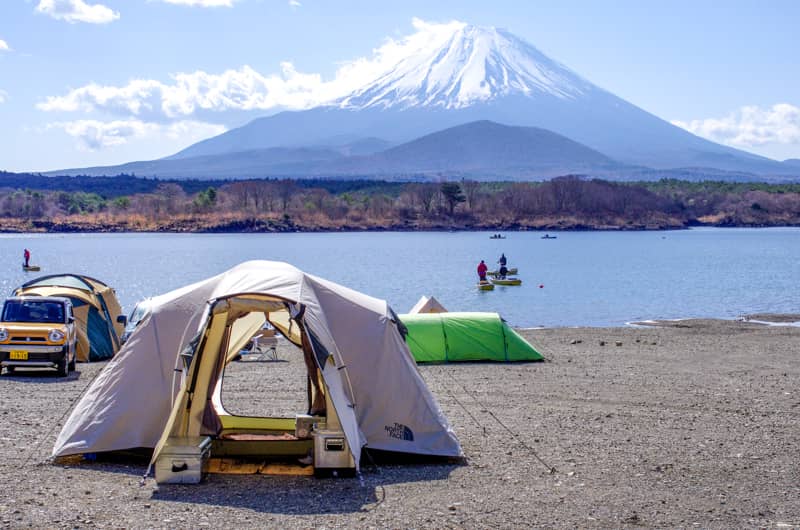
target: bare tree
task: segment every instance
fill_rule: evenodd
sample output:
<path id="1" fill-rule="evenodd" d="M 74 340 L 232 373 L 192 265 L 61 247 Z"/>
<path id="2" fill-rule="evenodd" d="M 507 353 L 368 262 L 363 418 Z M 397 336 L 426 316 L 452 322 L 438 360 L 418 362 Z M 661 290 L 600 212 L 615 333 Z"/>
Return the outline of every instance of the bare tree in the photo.
<path id="1" fill-rule="evenodd" d="M 466 204 L 469 210 L 473 210 L 475 206 L 475 200 L 477 196 L 478 192 L 480 188 L 480 183 L 474 180 L 462 179 L 461 184 L 461 188 L 463 189 L 465 198 L 466 200 Z"/>
<path id="2" fill-rule="evenodd" d="M 281 202 L 283 212 L 286 212 L 293 196 L 298 191 L 298 187 L 295 181 L 291 179 L 282 179 L 275 183 L 277 194 Z"/>

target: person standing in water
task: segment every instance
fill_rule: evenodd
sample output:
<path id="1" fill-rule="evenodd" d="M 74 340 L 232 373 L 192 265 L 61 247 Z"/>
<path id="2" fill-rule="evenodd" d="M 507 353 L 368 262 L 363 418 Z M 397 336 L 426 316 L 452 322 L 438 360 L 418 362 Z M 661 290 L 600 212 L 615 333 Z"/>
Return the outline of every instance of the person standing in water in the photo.
<path id="1" fill-rule="evenodd" d="M 24 259 L 24 267 L 29 267 L 29 263 L 31 255 L 29 250 L 25 247 L 23 255 Z"/>
<path id="2" fill-rule="evenodd" d="M 504 254 L 505 253 L 502 253 L 500 258 L 499 258 L 498 262 L 501 267 L 505 267 L 507 264 L 507 259 Z"/>

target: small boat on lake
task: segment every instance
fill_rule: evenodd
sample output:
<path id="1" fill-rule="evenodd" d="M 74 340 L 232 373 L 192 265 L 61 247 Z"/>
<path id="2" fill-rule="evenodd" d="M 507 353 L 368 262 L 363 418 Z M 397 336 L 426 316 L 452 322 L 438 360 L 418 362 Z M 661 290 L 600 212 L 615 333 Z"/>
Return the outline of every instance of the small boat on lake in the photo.
<path id="1" fill-rule="evenodd" d="M 477 287 L 480 290 L 486 291 L 490 291 L 494 289 L 494 285 L 491 282 L 484 280 L 478 282 Z"/>
<path id="2" fill-rule="evenodd" d="M 518 278 L 492 278 L 491 281 L 494 285 L 498 285 L 515 286 L 521 285 L 522 280 Z"/>
<path id="3" fill-rule="evenodd" d="M 506 239 L 506 236 L 499 234 L 494 234 L 490 236 L 490 239 Z"/>
<path id="4" fill-rule="evenodd" d="M 518 274 L 518 268 L 511 268 L 507 270 L 506 274 L 509 275 L 514 275 Z M 499 276 L 501 272 L 497 271 L 489 271 L 488 270 L 487 275 L 492 276 Z"/>
<path id="5" fill-rule="evenodd" d="M 544 234 L 546 235 L 541 236 L 541 239 L 557 239 L 557 236 L 552 236 L 548 234 Z"/>

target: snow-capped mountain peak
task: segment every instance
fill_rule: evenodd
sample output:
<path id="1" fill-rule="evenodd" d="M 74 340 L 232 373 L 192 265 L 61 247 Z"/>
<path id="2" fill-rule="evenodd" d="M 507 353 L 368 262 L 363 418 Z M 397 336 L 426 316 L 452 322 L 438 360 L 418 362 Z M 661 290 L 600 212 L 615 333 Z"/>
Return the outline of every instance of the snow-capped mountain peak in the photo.
<path id="1" fill-rule="evenodd" d="M 384 46 L 384 71 L 378 73 L 372 81 L 336 102 L 336 106 L 354 109 L 373 107 L 408 107 L 431 106 L 447 108 L 462 108 L 481 101 L 488 101 L 501 96 L 516 94 L 534 97 L 539 93 L 561 98 L 574 98 L 594 88 L 590 83 L 559 63 L 547 57 L 536 48 L 503 29 L 476 26 L 458 22 L 430 25 L 421 21 L 414 21 L 420 31 L 412 38 L 399 43 L 387 52 Z"/>

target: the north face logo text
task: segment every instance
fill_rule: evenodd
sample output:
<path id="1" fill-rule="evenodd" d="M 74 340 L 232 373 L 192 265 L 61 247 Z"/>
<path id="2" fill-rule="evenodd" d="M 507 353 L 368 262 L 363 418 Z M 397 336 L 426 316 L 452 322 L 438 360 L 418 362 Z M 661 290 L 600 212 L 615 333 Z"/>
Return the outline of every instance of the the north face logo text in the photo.
<path id="1" fill-rule="evenodd" d="M 410 428 L 402 424 L 398 423 L 394 423 L 392 426 L 386 425 L 385 429 L 388 435 L 393 438 L 405 441 L 414 441 L 414 437 L 413 432 Z"/>

